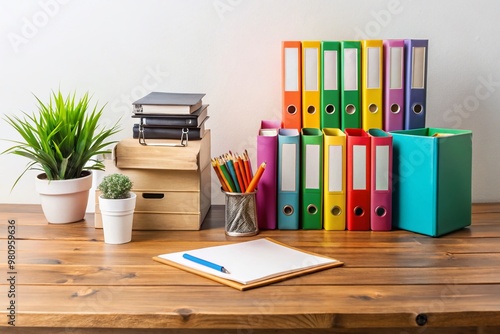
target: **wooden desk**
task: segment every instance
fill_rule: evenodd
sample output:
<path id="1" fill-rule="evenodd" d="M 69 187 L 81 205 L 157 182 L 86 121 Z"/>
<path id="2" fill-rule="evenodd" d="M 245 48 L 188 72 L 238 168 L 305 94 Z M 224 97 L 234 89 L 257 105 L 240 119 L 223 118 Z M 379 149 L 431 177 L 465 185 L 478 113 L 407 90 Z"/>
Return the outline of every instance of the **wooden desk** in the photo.
<path id="1" fill-rule="evenodd" d="M 440 238 L 433 238 L 403 231 L 378 232 L 318 231 L 263 231 L 255 238 L 268 236 L 293 246 L 331 256 L 345 262 L 345 266 L 289 280 L 269 286 L 241 292 L 209 280 L 153 261 L 151 257 L 162 253 L 235 242 L 251 239 L 225 236 L 222 227 L 224 207 L 214 206 L 200 231 L 134 231 L 132 243 L 121 245 L 104 245 L 102 231 L 93 228 L 93 215 L 87 215 L 86 221 L 67 225 L 47 225 L 37 205 L 0 205 L 0 262 L 2 269 L 0 300 L 0 332 L 29 334 L 88 333 L 309 333 L 498 333 L 500 329 L 500 204 L 479 204 L 473 206 L 473 223 L 471 227 Z M 8 265 L 8 219 L 15 220 L 16 251 L 15 275 L 10 275 Z M 15 327 L 9 327 L 7 314 L 11 299 L 8 295 L 10 276 L 15 276 Z"/>

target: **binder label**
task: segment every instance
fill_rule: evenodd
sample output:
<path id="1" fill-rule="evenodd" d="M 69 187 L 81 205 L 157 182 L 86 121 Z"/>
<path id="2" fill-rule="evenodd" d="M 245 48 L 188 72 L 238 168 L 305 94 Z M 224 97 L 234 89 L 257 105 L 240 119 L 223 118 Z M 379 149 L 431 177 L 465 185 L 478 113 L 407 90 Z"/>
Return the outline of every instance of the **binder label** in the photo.
<path id="1" fill-rule="evenodd" d="M 390 153 L 388 145 L 382 145 L 376 146 L 375 153 L 376 156 L 375 161 L 375 190 L 380 191 L 384 190 L 385 191 L 389 190 L 389 155 Z"/>
<path id="2" fill-rule="evenodd" d="M 367 58 L 368 63 L 367 70 L 367 78 L 366 85 L 367 83 L 367 88 L 372 89 L 376 89 L 380 88 L 380 48 L 376 47 L 368 47 L 367 50 L 368 57 Z"/>
<path id="3" fill-rule="evenodd" d="M 413 58 L 412 67 L 412 71 L 413 75 L 411 81 L 411 88 L 424 89 L 425 75 L 425 61 L 426 61 L 425 57 L 426 47 L 413 47 L 412 52 L 412 60 Z"/>
<path id="4" fill-rule="evenodd" d="M 337 80 L 338 76 L 337 69 L 337 51 L 324 51 L 323 58 L 324 56 L 324 63 L 323 84 L 325 90 L 338 90 L 338 85 Z"/>
<path id="5" fill-rule="evenodd" d="M 358 50 L 354 48 L 344 49 L 344 83 L 343 81 L 345 91 L 354 91 L 358 90 Z"/>
<path id="6" fill-rule="evenodd" d="M 308 144 L 310 145 L 306 145 L 305 156 L 306 165 L 305 167 L 306 171 L 305 176 L 305 187 L 308 189 L 320 189 L 320 145 L 312 145 Z"/>
<path id="7" fill-rule="evenodd" d="M 352 170 L 353 176 L 352 185 L 354 190 L 367 190 L 366 181 L 367 183 L 366 176 L 366 167 L 367 169 L 366 153 L 367 147 L 364 145 L 353 145 Z"/>
<path id="8" fill-rule="evenodd" d="M 403 62 L 404 61 L 403 54 L 403 47 L 390 47 L 389 59 L 390 58 L 389 62 L 390 66 L 389 68 L 390 74 L 389 78 L 390 78 L 389 83 L 390 89 L 401 89 L 403 84 L 402 76 Z"/>
<path id="9" fill-rule="evenodd" d="M 318 48 L 305 48 L 305 77 L 305 91 L 319 91 L 318 82 Z"/>
<path id="10" fill-rule="evenodd" d="M 297 171 L 296 169 L 296 144 L 282 144 L 281 165 L 281 191 L 297 191 L 296 176 Z"/>
<path id="11" fill-rule="evenodd" d="M 329 148 L 329 171 L 328 190 L 331 192 L 342 192 L 342 180 L 343 182 L 342 167 L 343 162 L 342 159 L 342 146 L 338 145 L 330 145 Z"/>
<path id="12" fill-rule="evenodd" d="M 299 91 L 299 79 L 298 75 L 299 71 L 299 61 L 298 63 L 299 55 L 299 48 L 285 48 L 285 78 L 284 91 Z"/>

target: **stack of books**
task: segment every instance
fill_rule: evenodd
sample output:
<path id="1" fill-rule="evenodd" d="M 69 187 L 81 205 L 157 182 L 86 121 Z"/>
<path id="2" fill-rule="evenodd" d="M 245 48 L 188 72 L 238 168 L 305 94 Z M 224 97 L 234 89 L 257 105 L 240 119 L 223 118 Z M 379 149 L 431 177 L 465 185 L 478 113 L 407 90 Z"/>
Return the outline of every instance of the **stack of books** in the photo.
<path id="1" fill-rule="evenodd" d="M 133 113 L 132 117 L 140 120 L 140 123 L 133 125 L 133 138 L 139 138 L 142 131 L 143 139 L 180 139 L 183 134 L 187 134 L 189 140 L 201 140 L 207 131 L 205 124 L 208 118 L 208 105 L 201 102 L 205 94 L 188 93 L 152 92 L 133 103 Z"/>

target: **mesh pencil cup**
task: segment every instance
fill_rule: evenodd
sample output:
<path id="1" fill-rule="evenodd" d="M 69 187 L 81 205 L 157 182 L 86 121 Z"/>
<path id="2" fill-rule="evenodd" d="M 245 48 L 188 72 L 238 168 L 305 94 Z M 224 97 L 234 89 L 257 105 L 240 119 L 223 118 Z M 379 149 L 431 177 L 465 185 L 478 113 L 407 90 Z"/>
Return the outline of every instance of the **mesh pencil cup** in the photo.
<path id="1" fill-rule="evenodd" d="M 256 205 L 256 191 L 249 193 L 238 193 L 221 191 L 225 194 L 225 233 L 230 236 L 250 236 L 258 234 L 258 227 Z"/>

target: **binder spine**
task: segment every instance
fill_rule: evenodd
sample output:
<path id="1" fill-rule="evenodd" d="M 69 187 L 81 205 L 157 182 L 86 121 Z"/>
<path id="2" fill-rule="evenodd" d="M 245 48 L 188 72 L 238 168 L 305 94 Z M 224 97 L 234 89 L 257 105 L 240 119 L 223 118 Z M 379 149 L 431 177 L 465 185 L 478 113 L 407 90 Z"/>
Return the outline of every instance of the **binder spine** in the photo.
<path id="1" fill-rule="evenodd" d="M 323 218 L 325 230 L 345 230 L 346 224 L 346 138 L 344 133 L 338 128 L 323 128 L 324 142 L 324 181 L 323 185 L 324 191 L 324 201 Z"/>
<path id="2" fill-rule="evenodd" d="M 369 133 L 371 140 L 371 204 L 370 225 L 372 230 L 385 231 L 392 229 L 392 165 L 393 139 L 391 135 L 384 131 L 379 129 L 369 129 Z"/>
<path id="3" fill-rule="evenodd" d="M 426 108 L 427 66 L 428 40 L 405 40 L 405 61 L 406 79 L 405 92 L 406 96 L 405 105 L 405 129 L 425 128 Z"/>
<path id="4" fill-rule="evenodd" d="M 384 122 L 383 129 L 386 131 L 400 130 L 404 129 L 405 89 L 405 77 L 404 40 L 384 40 L 384 72 L 383 117 Z"/>
<path id="5" fill-rule="evenodd" d="M 361 46 L 359 41 L 342 41 L 341 46 L 341 107 L 342 111 L 341 115 L 341 129 L 343 130 L 347 128 L 360 128 L 361 124 L 360 86 L 361 84 Z"/>
<path id="6" fill-rule="evenodd" d="M 278 130 L 280 127 L 280 122 L 263 120 L 257 138 L 257 166 L 266 161 L 266 169 L 261 178 L 258 187 L 256 195 L 257 214 L 257 218 L 259 229 L 276 229 L 277 213 L 277 166 Z"/>
<path id="7" fill-rule="evenodd" d="M 362 84 L 361 97 L 362 113 L 361 118 L 362 128 L 366 131 L 372 128 L 377 128 L 381 129 L 383 125 L 382 112 L 382 83 L 383 75 L 382 71 L 383 51 L 383 45 L 382 40 L 364 40 L 362 43 Z"/>
<path id="8" fill-rule="evenodd" d="M 279 229 L 299 229 L 299 225 L 300 211 L 299 207 L 300 167 L 300 136 L 298 130 L 294 129 L 280 129 L 278 135 L 278 206 L 277 210 L 278 218 L 277 224 Z"/>
<path id="9" fill-rule="evenodd" d="M 303 229 L 322 229 L 322 216 L 323 192 L 322 188 L 323 166 L 323 139 L 321 130 L 314 128 L 303 128 L 301 134 L 301 171 L 302 175 L 301 198 L 302 202 L 301 209 L 301 220 Z"/>
<path id="10" fill-rule="evenodd" d="M 321 44 L 321 86 L 320 109 L 320 121 L 321 129 L 326 128 L 341 128 L 340 92 L 340 42 L 336 41 L 323 41 Z"/>
<path id="11" fill-rule="evenodd" d="M 293 128 L 299 131 L 302 127 L 302 49 L 300 41 L 284 41 L 282 44 L 282 119 L 284 128 Z"/>
<path id="12" fill-rule="evenodd" d="M 321 55 L 320 51 L 321 47 L 319 41 L 302 41 L 302 71 L 303 75 L 302 80 L 302 92 L 303 96 L 302 117 L 302 127 L 311 128 L 320 128 L 320 89 L 321 82 L 320 73 L 320 59 Z"/>
<path id="13" fill-rule="evenodd" d="M 370 230 L 370 139 L 367 133 L 362 129 L 345 129 L 347 140 L 347 230 Z"/>

